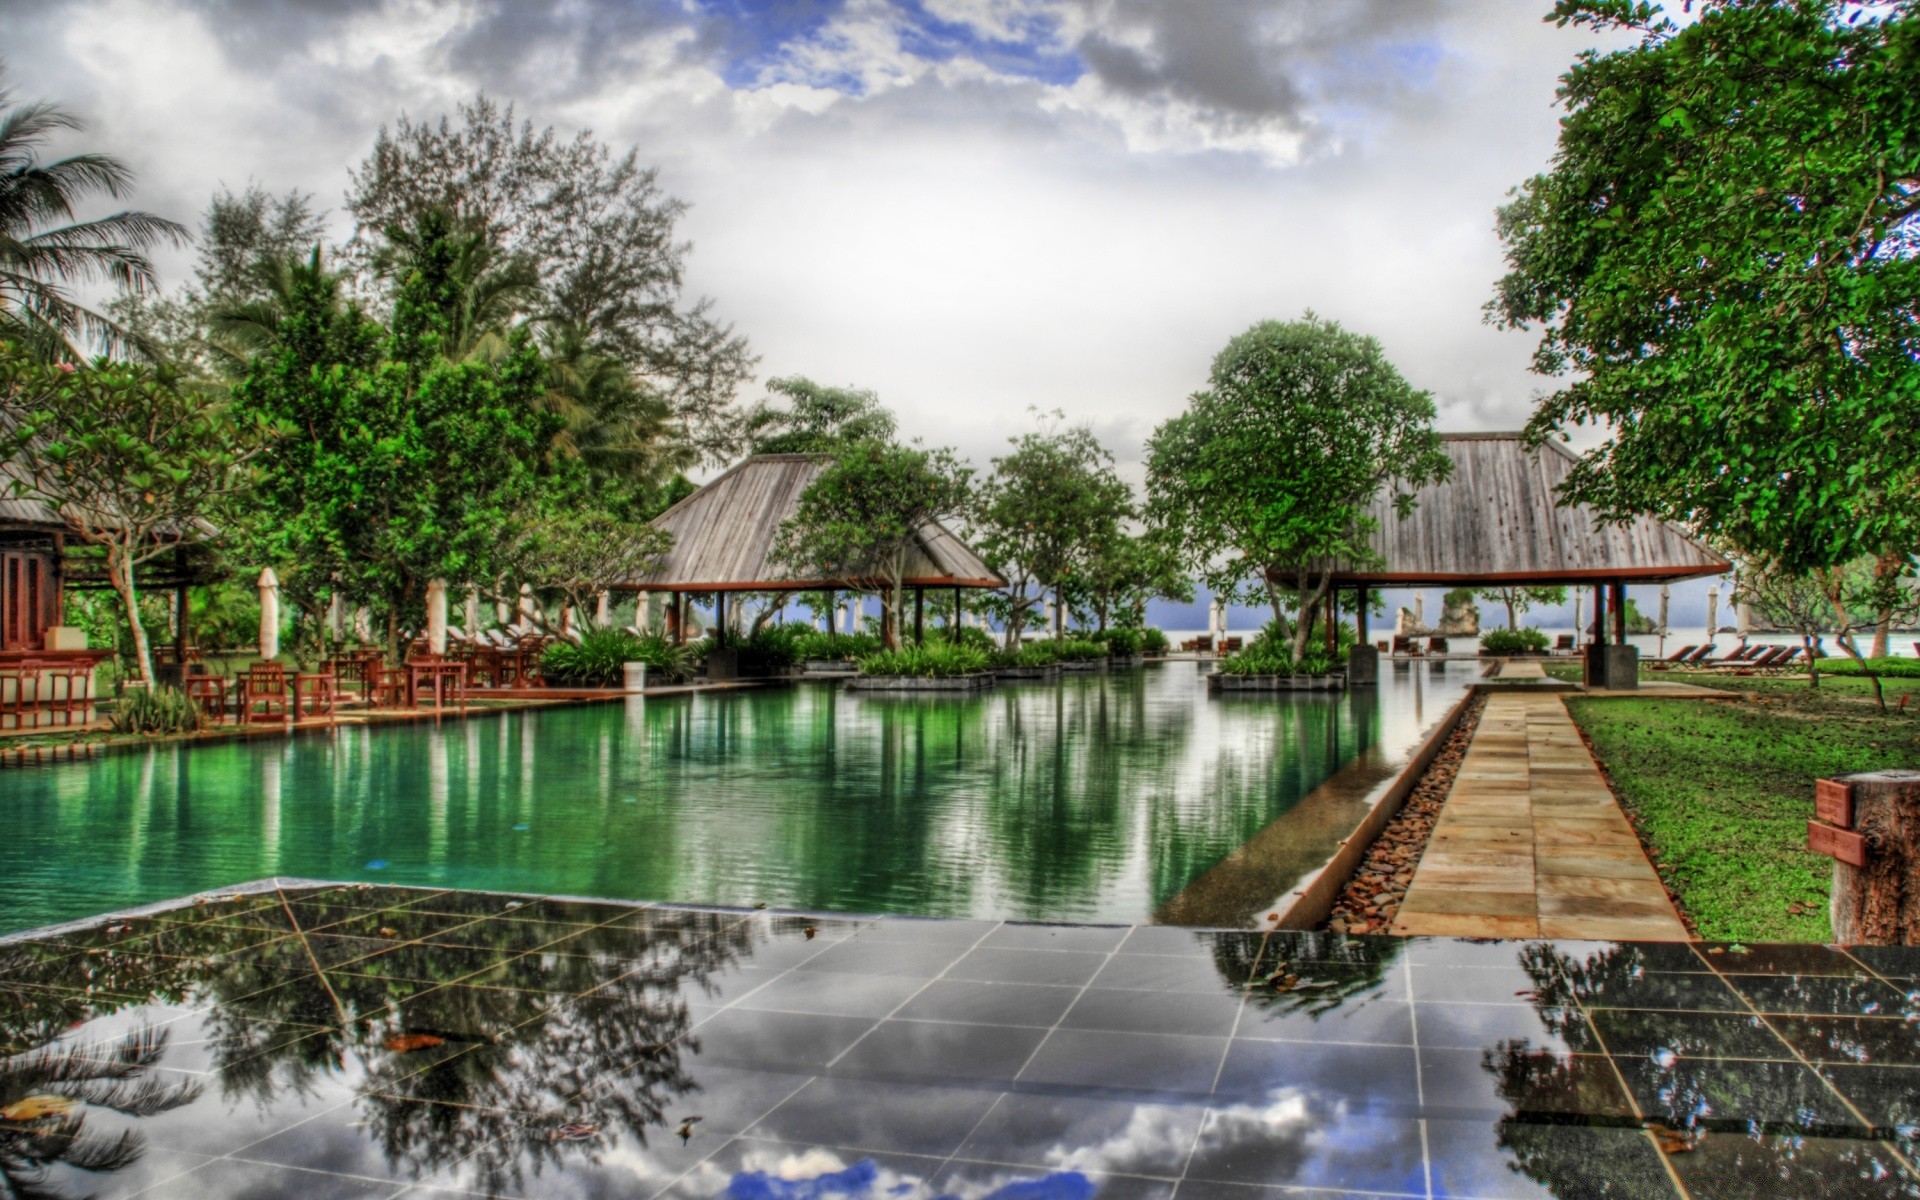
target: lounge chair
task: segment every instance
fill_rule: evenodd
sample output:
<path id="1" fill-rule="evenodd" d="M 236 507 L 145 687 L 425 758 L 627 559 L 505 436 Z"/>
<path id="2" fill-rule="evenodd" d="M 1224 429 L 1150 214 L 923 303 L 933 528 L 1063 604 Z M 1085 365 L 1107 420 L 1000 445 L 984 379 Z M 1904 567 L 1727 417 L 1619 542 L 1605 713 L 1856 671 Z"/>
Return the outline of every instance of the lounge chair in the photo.
<path id="1" fill-rule="evenodd" d="M 1570 656 L 1576 654 L 1575 636 L 1571 634 L 1558 635 L 1552 650 L 1552 654 Z"/>
<path id="2" fill-rule="evenodd" d="M 1448 638 L 1437 636 L 1429 637 L 1426 652 L 1431 655 L 1448 655 Z"/>
<path id="3" fill-rule="evenodd" d="M 1678 649 L 1673 653 L 1655 661 L 1652 665 L 1657 669 L 1665 669 L 1673 665 L 1685 662 L 1689 656 L 1699 649 L 1698 644 L 1688 644 Z"/>
<path id="4" fill-rule="evenodd" d="M 1702 665 L 1714 656 L 1717 650 L 1716 644 L 1710 642 L 1701 646 L 1685 659 L 1679 660 L 1676 665 L 1687 666 L 1693 666 Z"/>
<path id="5" fill-rule="evenodd" d="M 1760 653 L 1731 664 L 1742 671 L 1764 671 L 1778 658 L 1785 653 L 1785 647 L 1766 647 Z"/>
<path id="6" fill-rule="evenodd" d="M 1803 652 L 1803 648 L 1798 646 L 1780 648 L 1781 652 L 1763 666 L 1756 668 L 1771 674 L 1778 673 L 1790 667 L 1799 660 Z"/>
<path id="7" fill-rule="evenodd" d="M 1420 654 L 1411 637 L 1396 635 L 1392 640 L 1392 648 L 1391 653 L 1395 656 L 1405 657 L 1416 656 Z"/>

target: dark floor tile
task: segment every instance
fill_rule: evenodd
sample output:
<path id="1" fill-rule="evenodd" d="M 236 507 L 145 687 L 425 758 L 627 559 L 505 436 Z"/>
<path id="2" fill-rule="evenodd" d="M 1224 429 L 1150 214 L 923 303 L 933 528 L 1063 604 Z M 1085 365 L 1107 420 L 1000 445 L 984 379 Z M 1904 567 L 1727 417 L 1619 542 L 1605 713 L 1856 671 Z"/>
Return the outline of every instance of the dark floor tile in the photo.
<path id="1" fill-rule="evenodd" d="M 1131 1032 L 1226 1036 L 1232 1034 L 1243 1003 L 1240 997 L 1229 995 L 1207 995 L 1092 988 L 1086 989 L 1061 1020 L 1063 1027 Z"/>
<path id="2" fill-rule="evenodd" d="M 1860 966 L 1842 950 L 1834 946 L 1814 944 L 1765 944 L 1749 946 L 1737 943 L 1700 943 L 1696 946 L 1712 969 L 1727 974 L 1852 976 L 1860 973 Z"/>
<path id="3" fill-rule="evenodd" d="M 868 1018 L 764 1012 L 730 1009 L 713 1015 L 697 1029 L 704 1060 L 726 1065 L 784 1070 L 821 1069 L 875 1024 Z"/>
<path id="4" fill-rule="evenodd" d="M 1207 1111 L 1203 1103 L 1177 1104 L 1100 1099 L 1049 1091 L 1037 1093 L 1011 1092 L 1004 1095 L 973 1131 L 957 1154 L 960 1158 L 1041 1168 L 1100 1170 L 1130 1175 L 1177 1178 Z"/>
<path id="5" fill-rule="evenodd" d="M 1277 994 L 1257 990 L 1249 994 L 1235 1036 L 1246 1039 L 1288 1041 L 1340 1042 L 1394 1045 L 1412 1045 L 1413 1028 L 1410 1005 L 1403 1000 L 1358 998 L 1332 1005 L 1312 992 Z"/>
<path id="6" fill-rule="evenodd" d="M 403 1184 L 416 1182 L 453 1167 L 480 1146 L 517 1131 L 539 1118 L 533 1113 L 443 1103 L 371 1094 L 249 1145 L 239 1155 L 248 1161 Z"/>
<path id="7" fill-rule="evenodd" d="M 1519 967 L 1443 967 L 1427 965 L 1414 967 L 1411 973 L 1411 994 L 1414 1001 L 1433 1001 L 1512 1004 L 1533 1002 L 1542 997 L 1541 981 Z"/>
<path id="8" fill-rule="evenodd" d="M 513 963 L 523 956 L 515 950 L 431 945 L 417 942 L 400 944 L 379 940 L 314 937 L 306 939 L 323 969 L 387 979 L 448 983 L 486 975 L 486 981 L 496 986 L 528 986 L 546 991 L 549 981 L 534 959 Z"/>
<path id="9" fill-rule="evenodd" d="M 1722 1130 L 1749 1128 L 1758 1132 L 1818 1136 L 1852 1136 L 1865 1133 L 1859 1122 L 1813 1069 L 1796 1063 L 1737 1061 L 1718 1062 L 1679 1060 L 1667 1065 L 1654 1058 L 1614 1059 L 1641 1110 L 1648 1119 L 1674 1129 L 1702 1128 Z"/>
<path id="10" fill-rule="evenodd" d="M 739 961 L 763 969 L 786 970 L 803 964 L 847 940 L 843 937 L 807 939 L 802 933 L 754 943 L 751 948 L 738 956 Z"/>
<path id="11" fill-rule="evenodd" d="M 1049 1027 L 1058 1022 L 1081 991 L 1074 987 L 938 979 L 930 982 L 897 1013 L 901 1019 L 941 1020 L 974 1023 Z"/>
<path id="12" fill-rule="evenodd" d="M 1059 1029 L 1049 1035 L 1020 1077 L 1021 1083 L 1074 1085 L 1151 1093 L 1166 1092 L 1204 1094 L 1211 1088 L 1227 1040 L 1222 1038 Z"/>
<path id="13" fill-rule="evenodd" d="M 1582 1120 L 1602 1124 L 1622 1124 L 1634 1121 L 1635 1112 L 1612 1064 L 1602 1055 L 1565 1055 L 1548 1050 L 1511 1047 L 1501 1051 L 1421 1049 L 1419 1058 L 1426 1111 L 1438 1115 L 1468 1120 L 1481 1115 L 1529 1120 Z"/>
<path id="14" fill-rule="evenodd" d="M 1131 928 L 1116 950 L 1120 954 L 1144 954 L 1213 960 L 1223 943 L 1229 940 L 1244 943 L 1250 940 L 1257 946 L 1258 935 L 1214 932 L 1175 926 L 1138 925 Z"/>
<path id="15" fill-rule="evenodd" d="M 1630 971 L 1596 972 L 1573 981 L 1565 995 L 1590 1009 L 1609 1008 L 1678 1011 L 1729 1012 L 1747 1012 L 1747 1006 L 1722 976 L 1703 973 L 1672 973 L 1636 972 Z M 1555 989 L 1552 998 L 1565 1002 L 1560 991 Z"/>
<path id="16" fill-rule="evenodd" d="M 1746 1059 L 1791 1060 L 1794 1053 L 1761 1018 L 1751 1014 L 1728 1013 L 1672 1012 L 1596 1008 L 1591 1013 L 1592 1024 L 1604 1043 L 1606 1051 L 1620 1057 L 1643 1057 L 1656 1054 L 1673 1055 L 1685 1060 Z"/>
<path id="17" fill-rule="evenodd" d="M 1419 1044 L 1426 1049 L 1494 1049 L 1497 1044 L 1524 1041 L 1536 1048 L 1572 1053 L 1596 1052 L 1601 1049 L 1584 1014 L 1579 1009 L 1523 1004 L 1502 1004 L 1422 1002 L 1412 1006 Z"/>
<path id="18" fill-rule="evenodd" d="M 903 1020 L 885 1020 L 830 1067 L 836 1075 L 937 1082 L 946 1079 L 1011 1083 L 1046 1036 L 1045 1029 Z"/>
<path id="19" fill-rule="evenodd" d="M 1126 926 L 1089 926 L 1008 922 L 991 931 L 979 944 L 984 948 L 1046 950 L 1109 953 L 1115 951 L 1132 931 Z"/>
<path id="20" fill-rule="evenodd" d="M 1874 1128 L 1877 1135 L 1899 1138 L 1906 1141 L 1920 1140 L 1920 1068 L 1896 1066 L 1871 1066 L 1830 1064 L 1819 1068 L 1820 1073 Z"/>
<path id="21" fill-rule="evenodd" d="M 1177 1193 L 1180 1200 L 1377 1200 L 1422 1200 L 1426 1195 L 1424 1190 L 1416 1192 L 1358 1192 L 1315 1190 L 1310 1191 L 1291 1187 L 1229 1183 L 1188 1177 L 1180 1183 Z"/>
<path id="22" fill-rule="evenodd" d="M 1117 954 L 1106 960 L 1090 981 L 1096 987 L 1180 992 L 1200 994 L 1238 994 L 1244 990 L 1242 984 L 1223 977 L 1213 963 L 1202 959 L 1168 956 Z"/>
<path id="23" fill-rule="evenodd" d="M 717 1009 L 740 1001 L 790 973 L 778 967 L 762 967 L 750 960 L 744 964 L 737 964 L 680 981 L 680 992 L 689 1004 L 702 1009 Z M 833 976 L 844 980 L 849 976 Z"/>
<path id="24" fill-rule="evenodd" d="M 1637 942 L 1633 943 L 1603 944 L 1585 953 L 1567 956 L 1573 970 L 1586 970 L 1602 963 L 1610 971 L 1670 973 L 1708 973 L 1714 971 L 1717 956 L 1711 959 L 1696 950 L 1694 942 Z M 1568 943 L 1554 943 L 1564 947 Z"/>
<path id="25" fill-rule="evenodd" d="M 1512 1119 L 1495 1122 L 1431 1120 L 1426 1123 L 1435 1198 L 1470 1197 L 1479 1200 L 1566 1200 L 1578 1197 L 1606 1197 L 1610 1200 L 1681 1200 L 1652 1140 L 1644 1130 Z"/>
<path id="26" fill-rule="evenodd" d="M 952 1154 L 999 1097 L 998 1089 L 961 1087 L 948 1084 L 895 1083 L 870 1079 L 816 1078 L 745 1132 L 751 1137 L 776 1139 L 807 1146 L 825 1145 L 877 1151 L 944 1156 Z"/>
<path id="27" fill-rule="evenodd" d="M 1518 969 L 1527 954 L 1545 943 L 1485 939 L 1429 938 L 1404 938 L 1403 943 L 1405 959 L 1417 966 L 1495 968 Z M 1567 952 L 1574 952 L 1580 943 L 1564 943 Z"/>
<path id="28" fill-rule="evenodd" d="M 1177 1184 L 1171 1179 L 1120 1175 L 1104 1171 L 1087 1171 L 1065 1168 L 1019 1167 L 993 1163 L 953 1162 L 946 1166 L 930 1183 L 930 1194 L 960 1200 L 983 1200 L 987 1197 L 1028 1197 L 1044 1200 L 1171 1200 Z"/>
<path id="29" fill-rule="evenodd" d="M 876 1018 L 886 1016 L 926 985 L 923 981 L 907 977 L 846 975 L 821 972 L 789 972 L 777 976 L 737 1001 L 739 1007 Z"/>
<path id="30" fill-rule="evenodd" d="M 866 922 L 858 930 L 858 938 L 864 942 L 950 947 L 954 957 L 994 931 L 1002 923 L 995 920 L 949 920 L 903 917 L 887 918 Z"/>
<path id="31" fill-rule="evenodd" d="M 1346 1101 L 1356 1113 L 1418 1115 L 1419 1098 L 1414 1051 L 1409 1047 L 1331 1045 L 1306 1042 L 1270 1042 L 1235 1039 L 1228 1051 L 1215 1092 L 1218 1104 L 1231 1100 L 1259 1104 L 1283 1094 L 1294 1093 Z"/>
<path id="32" fill-rule="evenodd" d="M 1885 1144 L 1867 1141 L 1779 1136 L 1754 1137 L 1730 1132 L 1707 1134 L 1688 1152 L 1668 1156 L 1673 1168 L 1693 1200 L 1754 1200 L 1761 1197 L 1792 1197 L 1796 1200 L 1852 1200 L 1862 1198 L 1920 1198 L 1920 1184 Z"/>
<path id="33" fill-rule="evenodd" d="M 951 979 L 1064 986 L 1081 986 L 1087 984 L 1107 960 L 1107 954 L 1091 952 L 1030 950 L 980 947 L 970 951 L 955 962 L 944 977 Z"/>
<path id="34" fill-rule="evenodd" d="M 475 935 L 488 927 L 487 922 L 468 916 L 436 913 L 412 907 L 382 909 L 354 914 L 326 928 L 325 934 L 338 937 L 375 938 L 393 941 L 412 941 L 436 936 L 457 942 L 462 931 Z"/>
<path id="35" fill-rule="evenodd" d="M 1905 1015 L 1910 1007 L 1920 1016 L 1920 1006 L 1910 1005 L 1905 992 L 1882 980 L 1863 975 L 1845 976 L 1728 976 L 1729 983 L 1756 1008 L 1765 1013 L 1850 1016 Z"/>
<path id="36" fill-rule="evenodd" d="M 862 974 L 898 975 L 926 979 L 939 974 L 965 952 L 964 947 L 923 942 L 897 942 L 869 941 L 861 936 L 840 942 L 805 962 L 796 970 Z"/>
<path id="37" fill-rule="evenodd" d="M 1766 1019 L 1782 1039 L 1810 1061 L 1839 1063 L 1920 1066 L 1920 1024 L 1902 1017 L 1795 1017 L 1773 1016 Z"/>
<path id="38" fill-rule="evenodd" d="M 249 1070 L 217 1078 L 154 1068 L 139 1076 L 140 1085 L 151 1094 L 150 1109 L 136 1118 L 95 1108 L 88 1111 L 87 1133 L 94 1138 L 115 1139 L 132 1132 L 153 1149 L 216 1157 L 232 1153 L 322 1114 L 354 1102 L 367 1075 L 357 1061 L 338 1062 L 330 1055 L 317 1060 L 299 1058 L 289 1047 L 271 1060 L 255 1059 Z"/>
<path id="39" fill-rule="evenodd" d="M 869 1197 L 928 1197 L 934 1194 L 929 1185 L 945 1164 L 941 1158 L 818 1146 L 799 1155 L 790 1143 L 742 1137 L 729 1142 L 697 1169 L 674 1181 L 662 1200 L 710 1200 L 715 1197 L 842 1197 L 853 1200 Z M 631 1191 L 602 1193 L 608 1196 L 648 1194 L 638 1188 Z"/>
<path id="40" fill-rule="evenodd" d="M 1211 1111 L 1198 1137 L 1186 1172 L 1189 1179 L 1200 1181 L 1424 1196 L 1426 1172 L 1419 1122 L 1411 1117 L 1346 1112 L 1338 1101 L 1324 1096 L 1285 1094 L 1264 1102 L 1218 1107 Z"/>
<path id="41" fill-rule="evenodd" d="M 362 1200 L 392 1196 L 401 1185 L 392 1181 L 358 1178 L 269 1164 L 217 1159 L 156 1187 L 148 1195 L 191 1196 L 198 1200 L 252 1200 L 257 1197 L 299 1197 L 303 1200 Z"/>
<path id="42" fill-rule="evenodd" d="M 1846 952 L 1872 971 L 1889 978 L 1909 983 L 1920 980 L 1920 947 L 1894 946 L 1855 946 L 1846 948 Z"/>
<path id="43" fill-rule="evenodd" d="M 658 1058 L 642 1058 L 601 1071 L 598 1081 L 575 1102 L 581 1109 L 598 1117 L 606 1115 L 606 1104 L 657 1106 L 661 1133 L 649 1134 L 649 1144 L 671 1136 L 678 1142 L 678 1129 L 688 1129 L 687 1142 L 713 1150 L 723 1138 L 742 1132 L 806 1084 L 809 1074 L 728 1067 L 705 1061 L 704 1056 L 685 1055 L 665 1069 Z"/>

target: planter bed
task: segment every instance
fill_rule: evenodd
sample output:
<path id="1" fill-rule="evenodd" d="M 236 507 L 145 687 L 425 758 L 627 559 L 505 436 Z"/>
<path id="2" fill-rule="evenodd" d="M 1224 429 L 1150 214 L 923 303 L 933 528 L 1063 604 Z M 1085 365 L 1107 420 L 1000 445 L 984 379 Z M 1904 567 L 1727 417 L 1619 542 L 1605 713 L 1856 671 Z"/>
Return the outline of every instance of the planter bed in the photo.
<path id="1" fill-rule="evenodd" d="M 1113 656 L 1108 660 L 1109 666 L 1115 668 L 1127 668 L 1143 666 L 1148 658 L 1143 654 L 1133 654 L 1135 655 Z"/>
<path id="2" fill-rule="evenodd" d="M 1045 666 L 1009 667 L 993 668 L 992 674 L 1000 680 L 1049 680 L 1058 678 L 1062 673 L 1060 664 L 1050 664 Z"/>
<path id="3" fill-rule="evenodd" d="M 1235 691 L 1258 692 L 1336 690 L 1345 688 L 1347 680 L 1343 672 L 1320 675 L 1237 675 L 1214 672 L 1206 676 L 1210 691 Z"/>
<path id="4" fill-rule="evenodd" d="M 851 690 L 885 692 L 969 692 L 990 689 L 996 682 L 995 675 L 986 671 L 972 674 L 953 676 L 896 676 L 858 675 L 848 680 L 846 687 Z"/>
<path id="5" fill-rule="evenodd" d="M 795 669 L 795 673 L 802 676 L 822 676 L 851 675 L 857 673 L 857 666 L 854 662 L 846 660 L 806 660 Z"/>
<path id="6" fill-rule="evenodd" d="M 1078 661 L 1064 661 L 1058 664 L 1059 669 L 1065 672 L 1100 672 L 1108 669 L 1108 660 L 1104 659 Z"/>

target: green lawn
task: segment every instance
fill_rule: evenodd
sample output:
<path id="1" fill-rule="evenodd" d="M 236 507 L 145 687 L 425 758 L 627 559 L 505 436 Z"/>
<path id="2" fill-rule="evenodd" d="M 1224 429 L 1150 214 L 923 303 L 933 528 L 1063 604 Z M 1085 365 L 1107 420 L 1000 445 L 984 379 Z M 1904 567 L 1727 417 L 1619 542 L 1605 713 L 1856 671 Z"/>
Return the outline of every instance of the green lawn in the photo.
<path id="1" fill-rule="evenodd" d="M 1815 778 L 1855 771 L 1920 765 L 1920 698 L 1884 716 L 1874 707 L 1864 678 L 1824 678 L 1817 693 L 1803 679 L 1716 677 L 1695 673 L 1687 679 L 1742 696 L 1738 703 L 1676 699 L 1595 699 L 1567 697 L 1568 708 L 1588 735 L 1619 796 L 1633 814 L 1657 866 L 1706 939 L 1744 941 L 1823 941 L 1831 936 L 1827 907 L 1833 863 L 1804 849 Z M 1920 693 L 1920 679 L 1886 681 L 1890 705 L 1903 693 Z"/>

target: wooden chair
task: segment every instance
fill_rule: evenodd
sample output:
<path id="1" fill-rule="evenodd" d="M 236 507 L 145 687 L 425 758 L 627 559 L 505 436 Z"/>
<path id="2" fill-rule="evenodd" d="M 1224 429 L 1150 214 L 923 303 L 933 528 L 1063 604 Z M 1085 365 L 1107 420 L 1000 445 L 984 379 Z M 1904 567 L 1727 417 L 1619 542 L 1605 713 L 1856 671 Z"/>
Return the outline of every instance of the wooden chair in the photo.
<path id="1" fill-rule="evenodd" d="M 1551 654 L 1562 655 L 1570 656 L 1576 653 L 1575 635 L 1569 634 L 1557 635 Z"/>
<path id="2" fill-rule="evenodd" d="M 183 690 L 189 699 L 195 702 L 209 721 L 215 724 L 224 724 L 227 718 L 228 679 L 220 676 L 204 673 L 191 673 L 183 678 Z"/>
<path id="3" fill-rule="evenodd" d="M 411 676 L 406 668 L 392 668 L 381 665 L 372 666 L 368 687 L 369 705 L 378 708 L 401 708 L 410 706 L 409 684 Z"/>
<path id="4" fill-rule="evenodd" d="M 337 677 L 330 671 L 323 670 L 319 672 L 302 672 L 294 676 L 292 698 L 292 711 L 295 719 L 324 717 L 333 718 L 337 702 Z"/>
<path id="5" fill-rule="evenodd" d="M 1803 653 L 1803 647 L 1798 646 L 1784 647 L 1780 653 L 1760 669 L 1769 674 L 1777 674 L 1787 669 L 1799 661 Z"/>
<path id="6" fill-rule="evenodd" d="M 1428 639 L 1426 653 L 1430 655 L 1446 655 L 1450 652 L 1447 637 L 1434 636 Z"/>
<path id="7" fill-rule="evenodd" d="M 46 664 L 42 669 L 42 676 L 48 683 L 49 722 L 65 725 L 86 724 L 90 718 L 93 700 L 91 689 L 93 678 L 93 664 L 87 663 L 58 662 Z"/>
<path id="8" fill-rule="evenodd" d="M 0 729 L 23 730 L 37 724 L 41 676 L 40 666 L 35 660 L 23 659 L 0 666 Z"/>
<path id="9" fill-rule="evenodd" d="M 277 722 L 283 723 L 290 719 L 290 688 L 284 665 L 259 661 L 239 677 L 240 686 L 238 719 L 242 724 Z"/>
<path id="10" fill-rule="evenodd" d="M 1402 657 L 1418 656 L 1420 652 L 1414 643 L 1414 639 L 1408 636 L 1397 635 L 1392 638 L 1392 647 L 1391 654 Z"/>

